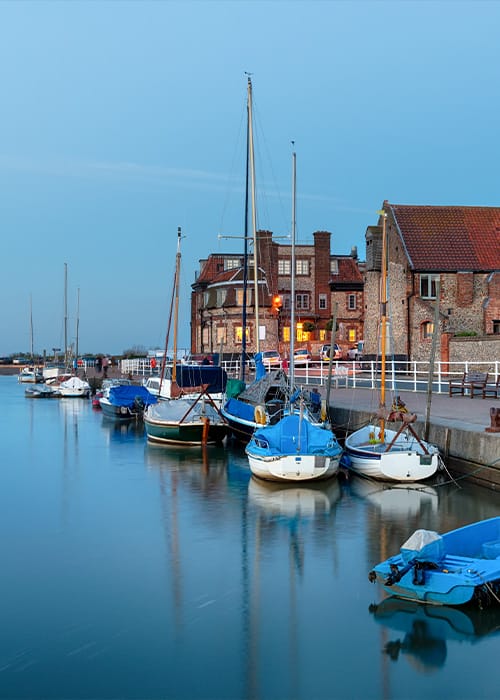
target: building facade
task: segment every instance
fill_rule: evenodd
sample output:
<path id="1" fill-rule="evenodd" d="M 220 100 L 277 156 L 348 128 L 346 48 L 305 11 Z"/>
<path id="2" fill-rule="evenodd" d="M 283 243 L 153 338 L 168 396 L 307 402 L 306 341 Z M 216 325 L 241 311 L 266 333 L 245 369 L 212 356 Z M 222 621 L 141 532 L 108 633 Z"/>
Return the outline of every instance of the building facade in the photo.
<path id="1" fill-rule="evenodd" d="M 255 268 L 253 255 L 248 257 L 246 274 L 243 255 L 213 254 L 201 261 L 199 273 L 192 287 L 191 306 L 191 349 L 193 353 L 241 353 L 243 342 L 243 328 L 246 327 L 246 349 L 250 354 L 256 351 L 258 337 L 260 350 L 279 350 L 285 357 L 290 342 L 291 280 L 292 246 L 276 243 L 271 231 L 257 231 L 257 264 Z M 309 245 L 297 244 L 295 250 L 295 347 L 307 347 L 314 356 L 322 342 L 330 342 L 333 310 L 337 308 L 336 341 L 346 347 L 362 338 L 364 308 L 362 267 L 354 248 L 350 256 L 331 255 L 331 233 L 326 231 L 318 231 L 313 234 L 313 243 Z M 258 301 L 256 319 L 256 297 Z"/>
<path id="2" fill-rule="evenodd" d="M 481 354 L 492 359 L 498 358 L 500 335 L 500 208 L 488 207 L 457 207 L 396 205 L 385 201 L 382 208 L 386 216 L 388 288 L 391 352 L 396 356 L 417 360 L 429 360 L 434 330 L 435 304 L 439 303 L 439 346 L 437 359 L 444 361 L 467 359 L 453 356 L 454 338 L 469 337 L 481 343 Z M 381 272 L 383 220 L 381 216 L 376 226 L 368 226 L 366 233 L 365 315 L 365 353 L 372 356 L 378 352 L 379 295 Z M 470 352 L 472 344 L 460 344 Z"/>

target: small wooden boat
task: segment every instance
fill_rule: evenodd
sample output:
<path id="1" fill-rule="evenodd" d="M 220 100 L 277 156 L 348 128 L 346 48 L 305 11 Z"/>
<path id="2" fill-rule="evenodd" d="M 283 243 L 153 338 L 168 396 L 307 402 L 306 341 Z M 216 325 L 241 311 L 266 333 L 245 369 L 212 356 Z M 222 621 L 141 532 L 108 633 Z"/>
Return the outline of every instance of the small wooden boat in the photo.
<path id="1" fill-rule="evenodd" d="M 227 435 L 228 430 L 227 425 L 208 395 L 201 395 L 196 398 L 184 398 L 164 400 L 149 406 L 144 413 L 144 421 L 148 441 L 165 444 L 185 445 L 189 446 L 221 443 Z"/>
<path id="2" fill-rule="evenodd" d="M 391 557 L 377 565 L 369 574 L 370 581 L 380 583 L 386 591 L 395 596 L 424 603 L 457 606 L 469 603 L 481 607 L 500 604 L 500 516 L 470 524 L 442 535 L 429 530 L 417 530 L 402 546 L 399 554 Z"/>

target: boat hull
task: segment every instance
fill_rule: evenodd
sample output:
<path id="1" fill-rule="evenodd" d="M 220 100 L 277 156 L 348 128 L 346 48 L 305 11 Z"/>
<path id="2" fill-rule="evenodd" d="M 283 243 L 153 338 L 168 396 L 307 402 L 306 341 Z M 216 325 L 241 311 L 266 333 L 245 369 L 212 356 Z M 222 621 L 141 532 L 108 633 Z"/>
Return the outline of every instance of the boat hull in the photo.
<path id="1" fill-rule="evenodd" d="M 345 440 L 346 462 L 349 469 L 363 476 L 385 481 L 400 482 L 414 482 L 428 479 L 435 474 L 439 466 L 439 451 L 433 446 L 423 442 L 428 451 L 427 455 L 417 440 L 412 435 L 400 434 L 394 445 L 386 452 L 387 447 L 396 436 L 396 431 L 385 429 L 386 437 L 385 444 L 380 444 L 372 436 L 378 434 L 379 426 L 369 425 L 362 429 L 354 432 Z"/>
<path id="2" fill-rule="evenodd" d="M 402 546 L 400 554 L 393 556 L 374 567 L 369 576 L 370 580 L 378 583 L 391 595 L 421 603 L 430 603 L 436 605 L 461 606 L 472 602 L 482 607 L 500 604 L 500 516 L 487 520 L 472 524 L 442 535 L 441 556 L 427 561 L 427 557 L 416 552 L 413 559 L 409 558 L 406 550 Z"/>
<path id="3" fill-rule="evenodd" d="M 174 421 L 170 422 L 164 421 L 156 421 L 144 416 L 144 421 L 146 430 L 147 438 L 150 442 L 165 444 L 188 445 L 193 446 L 207 444 L 221 444 L 227 434 L 227 426 L 224 424 L 208 424 L 208 430 L 204 421 L 182 422 Z"/>
<path id="4" fill-rule="evenodd" d="M 252 474 L 259 478 L 276 482 L 305 481 L 318 480 L 331 478 L 338 472 L 340 457 L 332 457 L 321 455 L 287 455 L 266 457 L 254 454 L 247 447 L 246 452 Z"/>
<path id="5" fill-rule="evenodd" d="M 142 419 L 143 411 L 133 411 L 126 406 L 120 406 L 112 404 L 105 397 L 100 398 L 98 403 L 104 416 L 116 420 L 123 421 L 138 420 Z"/>

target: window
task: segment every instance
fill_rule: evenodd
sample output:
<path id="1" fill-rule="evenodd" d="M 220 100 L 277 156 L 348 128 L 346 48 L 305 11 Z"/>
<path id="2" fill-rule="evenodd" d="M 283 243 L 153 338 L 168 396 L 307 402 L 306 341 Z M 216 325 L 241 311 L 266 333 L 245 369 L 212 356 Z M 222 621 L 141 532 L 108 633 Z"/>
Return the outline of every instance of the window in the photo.
<path id="1" fill-rule="evenodd" d="M 290 342 L 290 326 L 286 326 L 282 328 L 283 334 L 283 342 L 288 343 Z"/>
<path id="2" fill-rule="evenodd" d="M 354 294 L 348 294 L 347 297 L 347 306 L 348 310 L 355 310 L 356 308 L 356 295 Z"/>
<path id="3" fill-rule="evenodd" d="M 309 294 L 307 293 L 300 293 L 296 294 L 296 309 L 299 310 L 308 310 L 309 308 Z"/>
<path id="4" fill-rule="evenodd" d="M 427 321 L 421 324 L 421 336 L 423 340 L 432 338 L 434 330 L 434 325 L 431 321 Z"/>
<path id="5" fill-rule="evenodd" d="M 323 329 L 320 329 L 319 332 L 319 340 L 322 341 L 326 340 L 326 337 L 327 331 Z"/>
<path id="6" fill-rule="evenodd" d="M 223 326 L 220 326 L 216 327 L 216 341 L 217 345 L 225 345 L 226 343 L 226 328 Z"/>
<path id="7" fill-rule="evenodd" d="M 500 320 L 493 320 L 492 322 L 493 330 L 493 334 L 499 335 L 500 333 Z"/>
<path id="8" fill-rule="evenodd" d="M 291 272 L 291 263 L 290 259 L 279 259 L 278 262 L 278 275 L 285 275 L 290 276 Z"/>
<path id="9" fill-rule="evenodd" d="M 318 305 L 319 309 L 327 309 L 327 295 L 325 294 L 319 294 L 319 298 Z"/>
<path id="10" fill-rule="evenodd" d="M 423 298 L 432 299 L 436 299 L 436 283 L 439 279 L 439 275 L 424 274 L 420 274 L 420 296 Z"/>
<path id="11" fill-rule="evenodd" d="M 338 274 L 338 260 L 336 259 L 334 259 L 330 261 L 330 272 L 333 276 L 334 275 Z"/>
<path id="12" fill-rule="evenodd" d="M 237 344 L 241 344 L 242 342 L 243 332 L 243 328 L 242 326 L 238 326 L 236 327 L 235 328 L 235 343 Z M 248 326 L 246 329 L 246 341 L 249 342 L 250 340 L 250 334 Z"/>
<path id="13" fill-rule="evenodd" d="M 348 338 L 350 343 L 354 343 L 356 340 L 356 330 L 351 328 L 351 329 L 348 330 Z"/>
<path id="14" fill-rule="evenodd" d="M 287 309 L 288 311 L 291 307 L 291 301 L 290 294 L 281 294 L 282 304 L 282 309 Z"/>
<path id="15" fill-rule="evenodd" d="M 224 259 L 224 270 L 229 270 L 238 268 L 241 266 L 240 259 L 238 258 L 226 258 L 228 259 Z"/>
<path id="16" fill-rule="evenodd" d="M 238 288 L 237 290 L 236 288 L 236 306 L 243 306 L 243 294 L 244 290 L 242 288 Z M 247 289 L 247 306 L 252 304 L 251 303 L 252 295 L 252 291 L 249 289 Z"/>
<path id="17" fill-rule="evenodd" d="M 216 293 L 217 302 L 216 303 L 217 307 L 222 307 L 226 301 L 227 291 L 226 289 L 218 289 Z"/>
<path id="18" fill-rule="evenodd" d="M 299 275 L 309 275 L 309 260 L 303 259 L 297 259 L 296 262 L 296 274 Z"/>
<path id="19" fill-rule="evenodd" d="M 299 322 L 298 324 L 297 322 L 297 340 L 300 342 L 308 341 L 310 338 L 310 332 L 307 332 L 303 330 L 303 324 Z"/>

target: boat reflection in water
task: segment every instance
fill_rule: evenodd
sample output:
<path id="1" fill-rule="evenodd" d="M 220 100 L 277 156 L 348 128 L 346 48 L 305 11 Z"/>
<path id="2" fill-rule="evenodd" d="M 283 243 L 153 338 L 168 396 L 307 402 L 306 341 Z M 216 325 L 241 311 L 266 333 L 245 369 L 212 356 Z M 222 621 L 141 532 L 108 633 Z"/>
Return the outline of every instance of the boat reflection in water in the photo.
<path id="1" fill-rule="evenodd" d="M 385 516 L 395 519 L 418 515 L 424 512 L 431 513 L 437 513 L 438 507 L 438 491 L 430 486 L 419 484 L 388 484 L 352 475 L 349 480 L 351 494 L 357 497 L 365 499 Z"/>
<path id="2" fill-rule="evenodd" d="M 250 504 L 256 506 L 269 516 L 279 516 L 290 519 L 318 517 L 329 514 L 340 498 L 341 492 L 338 480 L 333 479 L 320 483 L 313 482 L 299 485 L 264 481 L 252 476 L 248 485 L 248 499 Z"/>
<path id="3" fill-rule="evenodd" d="M 407 601 L 393 597 L 389 597 L 379 604 L 370 606 L 370 611 L 377 622 L 390 630 L 403 633 L 385 644 L 384 651 L 394 663 L 404 654 L 414 668 L 422 672 L 431 672 L 444 666 L 447 658 L 447 642 L 463 642 L 475 644 L 487 638 L 498 634 L 500 630 L 500 608 L 490 608 L 483 610 L 466 607 L 458 608 L 420 604 L 413 601 Z"/>

